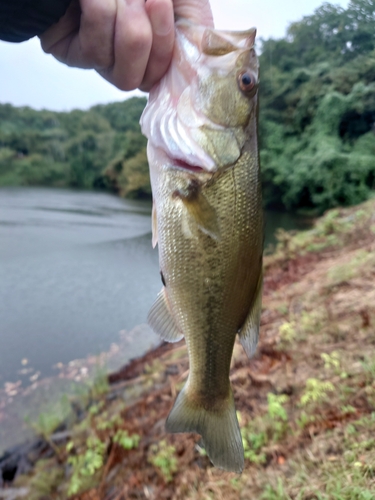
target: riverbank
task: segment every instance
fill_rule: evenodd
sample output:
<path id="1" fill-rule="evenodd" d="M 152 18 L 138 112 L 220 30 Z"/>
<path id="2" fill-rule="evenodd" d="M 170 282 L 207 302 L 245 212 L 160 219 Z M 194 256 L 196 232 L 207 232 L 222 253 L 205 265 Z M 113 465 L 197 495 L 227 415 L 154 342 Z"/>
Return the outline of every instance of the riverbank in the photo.
<path id="1" fill-rule="evenodd" d="M 30 381 L 29 385 L 23 384 L 21 379 L 13 383 L 8 381 L 0 389 L 0 458 L 5 451 L 33 438 L 35 432 L 32 424 L 40 419 L 41 415 L 55 415 L 54 419 L 61 423 L 64 416 L 70 414 L 70 406 L 67 402 L 69 398 L 73 399 L 88 390 L 91 386 L 102 382 L 107 374 L 117 370 L 132 359 L 143 354 L 160 343 L 160 339 L 154 334 L 148 325 L 144 324 L 136 327 L 129 331 L 119 331 L 117 342 L 112 343 L 109 350 L 96 355 L 90 355 L 84 358 L 71 360 L 68 364 L 58 363 L 53 367 L 55 375 L 43 378 L 38 376 L 41 372 L 35 372 L 29 377 Z M 25 365 L 24 372 L 31 370 Z"/>
<path id="2" fill-rule="evenodd" d="M 87 500 L 144 498 L 149 499 L 202 499 L 207 498 L 285 500 L 290 498 L 303 500 L 339 498 L 345 500 L 373 498 L 375 487 L 375 356 L 375 199 L 357 207 L 333 210 L 317 221 L 314 230 L 295 234 L 280 232 L 277 252 L 265 258 L 265 279 L 260 341 L 256 355 L 249 362 L 239 344 L 235 346 L 231 377 L 245 448 L 246 464 L 241 476 L 213 469 L 202 450 L 197 447 L 198 438 L 194 435 L 169 435 L 164 432 L 164 422 L 172 405 L 188 374 L 188 360 L 184 341 L 177 344 L 164 344 L 108 377 L 108 384 L 93 390 L 79 401 L 71 401 L 72 415 L 69 425 L 44 432 L 44 442 L 29 460 L 29 470 L 23 475 L 8 476 L 0 497 L 38 499 L 42 498 Z"/>

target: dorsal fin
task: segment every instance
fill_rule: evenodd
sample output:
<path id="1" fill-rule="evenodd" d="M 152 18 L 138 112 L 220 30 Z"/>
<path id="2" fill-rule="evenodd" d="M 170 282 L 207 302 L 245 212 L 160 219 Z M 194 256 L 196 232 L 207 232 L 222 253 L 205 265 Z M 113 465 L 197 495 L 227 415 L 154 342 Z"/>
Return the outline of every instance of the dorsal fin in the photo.
<path id="1" fill-rule="evenodd" d="M 204 54 L 209 55 L 218 56 L 227 54 L 236 50 L 238 48 L 230 42 L 218 32 L 212 29 L 207 28 L 203 34 L 202 43 L 202 50 Z"/>
<path id="2" fill-rule="evenodd" d="M 240 49 L 248 49 L 254 46 L 256 34 L 256 29 L 254 28 L 244 31 L 220 31 L 208 28 L 204 32 L 202 38 L 202 52 L 207 55 L 216 56 L 221 56 Z"/>

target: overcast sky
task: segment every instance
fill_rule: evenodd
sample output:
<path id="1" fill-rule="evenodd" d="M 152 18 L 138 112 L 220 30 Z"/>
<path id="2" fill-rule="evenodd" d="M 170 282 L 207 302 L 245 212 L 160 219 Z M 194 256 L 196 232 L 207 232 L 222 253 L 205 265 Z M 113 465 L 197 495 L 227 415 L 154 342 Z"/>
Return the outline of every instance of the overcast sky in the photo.
<path id="1" fill-rule="evenodd" d="M 37 38 L 21 44 L 13 44 L 0 41 L 0 103 L 10 103 L 17 106 L 27 105 L 37 109 L 68 110 L 75 108 L 86 109 L 95 104 L 117 101 L 140 93 L 121 92 L 102 79 L 93 71 L 68 68 L 54 60 L 52 56 L 44 54 Z M 279 38 L 284 36 L 287 27 L 290 23 L 310 14 L 323 3 L 322 0 L 264 0 L 260 1 L 250 0 L 211 0 L 216 27 L 222 29 L 246 29 L 253 26 L 257 27 L 259 37 L 266 38 Z M 350 0 L 336 0 L 331 2 L 346 7 Z"/>

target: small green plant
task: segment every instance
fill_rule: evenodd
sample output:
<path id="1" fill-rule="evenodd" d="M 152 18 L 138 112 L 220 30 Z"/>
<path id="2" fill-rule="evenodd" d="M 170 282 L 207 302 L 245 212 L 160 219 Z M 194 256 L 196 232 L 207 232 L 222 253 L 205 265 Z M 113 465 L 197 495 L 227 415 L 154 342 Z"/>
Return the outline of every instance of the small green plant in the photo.
<path id="1" fill-rule="evenodd" d="M 296 421 L 297 425 L 302 429 L 303 429 L 315 421 L 315 416 L 311 415 L 308 415 L 306 412 L 302 411 L 299 417 Z"/>
<path id="2" fill-rule="evenodd" d="M 141 437 L 137 434 L 131 434 L 130 436 L 126 430 L 119 429 L 116 433 L 113 438 L 113 441 L 121 446 L 126 450 L 131 450 L 129 449 L 137 448 L 139 444 L 140 438 Z"/>
<path id="3" fill-rule="evenodd" d="M 266 485 L 264 490 L 261 496 L 261 500 L 291 500 L 291 498 L 285 491 L 283 483 L 281 479 L 282 478 L 278 478 L 278 482 L 276 487 L 275 488 L 269 484 Z"/>
<path id="4" fill-rule="evenodd" d="M 335 371 L 339 370 L 340 366 L 340 356 L 338 352 L 334 350 L 331 354 L 325 353 L 321 353 L 321 357 L 324 362 L 324 368 L 327 370 L 334 369 Z"/>
<path id="5" fill-rule="evenodd" d="M 270 440 L 278 441 L 284 436 L 288 428 L 287 422 L 288 418 L 287 412 L 283 406 L 289 400 L 288 396 L 270 393 L 267 395 L 268 405 L 268 411 L 267 415 L 252 421 L 246 426 L 241 428 L 241 432 L 244 450 L 244 457 L 254 464 L 264 464 L 267 459 L 265 452 L 261 449 L 267 445 Z M 241 416 L 239 415 L 239 421 L 241 421 Z"/>
<path id="6" fill-rule="evenodd" d="M 114 428 L 122 423 L 122 419 L 121 419 L 120 415 L 115 415 L 109 418 L 106 411 L 101 415 L 101 419 L 96 425 L 98 430 L 109 430 Z"/>
<path id="7" fill-rule="evenodd" d="M 233 477 L 235 478 L 231 478 L 230 481 L 231 486 L 236 490 L 240 490 L 241 489 L 240 478 L 238 477 Z"/>
<path id="8" fill-rule="evenodd" d="M 267 397 L 268 403 L 268 413 L 270 418 L 277 420 L 287 421 L 287 414 L 285 409 L 282 405 L 288 402 L 289 399 L 287 395 L 282 394 L 278 395 L 272 393 L 268 393 Z"/>
<path id="9" fill-rule="evenodd" d="M 296 339 L 297 335 L 295 324 L 294 320 L 293 322 L 285 322 L 281 325 L 279 329 L 279 333 L 281 341 L 288 343 L 292 342 Z"/>
<path id="10" fill-rule="evenodd" d="M 244 451 L 244 455 L 246 459 L 255 464 L 264 464 L 266 461 L 266 457 L 265 453 L 261 451 L 262 447 L 266 445 L 267 441 L 267 436 L 265 432 L 253 432 L 250 426 L 241 430 Z"/>
<path id="11" fill-rule="evenodd" d="M 176 451 L 175 447 L 172 445 L 168 445 L 166 441 L 162 440 L 159 444 L 155 444 L 151 445 L 148 460 L 149 462 L 160 470 L 166 482 L 170 482 L 172 480 L 174 472 L 177 472 L 177 459 L 175 455 Z"/>
<path id="12" fill-rule="evenodd" d="M 334 391 L 334 387 L 332 383 L 328 382 L 324 382 L 314 378 L 309 378 L 306 383 L 306 388 L 301 398 L 301 406 L 306 406 L 311 403 L 316 403 L 324 401 L 327 397 L 328 392 Z"/>
<path id="13" fill-rule="evenodd" d="M 317 223 L 316 228 L 317 232 L 325 236 L 332 234 L 338 231 L 340 227 L 340 223 L 337 220 L 339 215 L 339 210 L 335 209 L 329 212 Z"/>
<path id="14" fill-rule="evenodd" d="M 92 416 L 99 414 L 99 412 L 103 409 L 104 405 L 104 401 L 99 401 L 98 403 L 91 405 L 88 411 L 90 415 L 94 415 Z"/>
<path id="15" fill-rule="evenodd" d="M 52 496 L 64 479 L 64 471 L 54 463 L 53 459 L 40 459 L 35 465 L 30 483 L 30 490 L 27 496 L 27 500 L 39 500 L 42 498 L 52 498 Z"/>
<path id="16" fill-rule="evenodd" d="M 68 492 L 69 495 L 77 494 L 80 490 L 84 488 L 87 483 L 87 480 L 93 477 L 103 466 L 105 453 L 108 446 L 95 436 L 90 436 L 86 442 L 87 449 L 84 453 L 72 456 L 69 457 L 67 461 L 73 468 L 73 472 L 70 481 Z M 66 450 L 69 454 L 74 448 L 74 444 L 71 440 L 66 446 Z"/>
<path id="17" fill-rule="evenodd" d="M 314 333 L 319 327 L 319 316 L 316 312 L 312 313 L 306 312 L 308 311 L 303 311 L 301 315 L 300 321 L 301 329 L 302 329 L 304 333 Z"/>
<path id="18" fill-rule="evenodd" d="M 288 419 L 288 416 L 283 404 L 287 403 L 289 399 L 288 396 L 282 394 L 278 395 L 272 393 L 268 393 L 267 397 L 268 403 L 268 416 L 270 423 L 270 430 L 272 433 L 272 438 L 276 440 L 281 439 L 287 430 L 287 426 L 286 423 Z"/>
<path id="19" fill-rule="evenodd" d="M 365 250 L 358 250 L 350 261 L 342 265 L 338 265 L 330 269 L 328 276 L 330 285 L 339 285 L 354 278 L 358 273 L 360 269 L 374 265 L 375 259 L 373 252 L 369 252 Z"/>
<path id="20" fill-rule="evenodd" d="M 277 307 L 277 311 L 281 314 L 285 315 L 287 314 L 289 309 L 288 310 L 288 305 L 284 303 L 281 304 Z"/>
<path id="21" fill-rule="evenodd" d="M 98 366 L 93 380 L 90 384 L 90 391 L 93 398 L 97 398 L 108 392 L 109 388 L 108 375 L 104 368 Z"/>
<path id="22" fill-rule="evenodd" d="M 53 405 L 48 406 L 45 411 L 41 412 L 36 420 L 32 422 L 29 417 L 25 417 L 25 422 L 38 434 L 44 438 L 55 452 L 58 457 L 60 452 L 60 451 L 51 438 L 51 436 L 56 430 L 71 414 L 71 405 L 66 395 L 64 395 L 59 402 L 57 402 Z"/>
<path id="23" fill-rule="evenodd" d="M 361 364 L 366 375 L 367 375 L 367 379 L 368 383 L 371 383 L 375 378 L 375 358 L 373 357 L 366 357 L 366 358 Z"/>

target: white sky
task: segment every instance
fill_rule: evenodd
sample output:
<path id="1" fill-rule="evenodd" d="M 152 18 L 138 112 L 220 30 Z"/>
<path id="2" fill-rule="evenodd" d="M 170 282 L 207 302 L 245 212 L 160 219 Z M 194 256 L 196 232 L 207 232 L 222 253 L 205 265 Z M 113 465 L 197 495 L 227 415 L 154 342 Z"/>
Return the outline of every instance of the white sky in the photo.
<path id="1" fill-rule="evenodd" d="M 111 102 L 125 99 L 134 95 L 141 95 L 141 92 L 121 92 L 105 81 L 93 71 L 69 68 L 58 62 L 52 56 L 44 54 L 40 47 L 38 39 L 34 39 L 20 44 L 13 44 L 0 41 L 0 103 L 10 103 L 16 106 L 27 105 L 37 109 L 68 110 L 75 108 L 86 109 L 95 104 Z M 291 22 L 299 20 L 304 16 L 312 14 L 314 10 L 322 4 L 324 0 L 264 0 L 256 2 L 252 0 L 210 0 L 217 28 L 222 29 L 246 29 L 253 26 L 257 27 L 259 38 L 279 38 L 284 36 L 287 27 Z M 332 3 L 347 7 L 349 0 L 333 0 Z"/>

